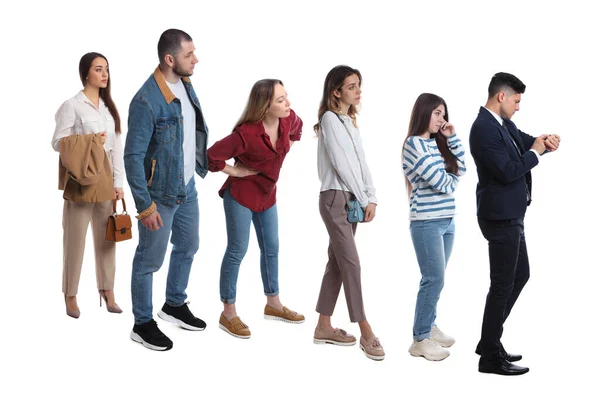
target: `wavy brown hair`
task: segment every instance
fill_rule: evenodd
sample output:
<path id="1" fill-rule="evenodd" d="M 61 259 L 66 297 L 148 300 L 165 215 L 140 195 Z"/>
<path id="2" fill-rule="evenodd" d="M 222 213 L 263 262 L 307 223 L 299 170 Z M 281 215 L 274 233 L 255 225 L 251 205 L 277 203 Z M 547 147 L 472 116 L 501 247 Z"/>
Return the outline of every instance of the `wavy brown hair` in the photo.
<path id="1" fill-rule="evenodd" d="M 318 121 L 313 128 L 316 134 L 319 131 L 321 119 L 327 110 L 338 113 L 340 109 L 339 98 L 334 95 L 334 91 L 338 91 L 341 92 L 342 87 L 346 78 L 354 74 L 358 76 L 359 80 L 359 88 L 362 84 L 362 77 L 359 71 L 348 66 L 342 65 L 338 65 L 329 71 L 325 79 L 322 98 L 319 106 L 318 115 Z M 359 112 L 355 105 L 350 105 L 348 112 L 348 116 L 351 117 L 354 126 L 357 127 L 356 120 L 356 114 Z"/>
<path id="2" fill-rule="evenodd" d="M 104 88 L 99 88 L 99 97 L 103 100 L 114 120 L 115 124 L 115 132 L 121 134 L 121 123 L 120 116 L 111 95 L 111 76 L 109 70 L 109 74 L 106 87 Z M 79 73 L 82 84 L 85 88 L 86 82 L 86 77 L 87 77 L 93 62 L 93 60 L 99 57 L 104 59 L 107 63 L 107 68 L 109 67 L 107 58 L 98 52 L 90 52 L 82 56 L 79 63 Z"/>
<path id="3" fill-rule="evenodd" d="M 256 82 L 253 86 L 250 93 L 249 98 L 244 111 L 234 127 L 234 129 L 247 122 L 254 123 L 263 120 L 270 105 L 273 97 L 276 84 L 283 86 L 282 81 L 277 79 L 263 79 Z"/>
<path id="4" fill-rule="evenodd" d="M 423 93 L 417 99 L 413 107 L 410 119 L 408 133 L 403 145 L 403 155 L 404 153 L 404 147 L 409 137 L 414 136 L 419 136 L 427 132 L 429 128 L 432 113 L 438 106 L 443 105 L 445 111 L 444 118 L 447 123 L 449 118 L 447 105 L 443 98 L 431 93 Z M 458 175 L 458 167 L 457 158 L 451 152 L 448 146 L 446 138 L 439 132 L 430 135 L 435 139 L 438 148 L 445 163 L 445 170 L 449 173 Z M 409 197 L 412 190 L 412 186 L 405 174 L 405 181 Z"/>

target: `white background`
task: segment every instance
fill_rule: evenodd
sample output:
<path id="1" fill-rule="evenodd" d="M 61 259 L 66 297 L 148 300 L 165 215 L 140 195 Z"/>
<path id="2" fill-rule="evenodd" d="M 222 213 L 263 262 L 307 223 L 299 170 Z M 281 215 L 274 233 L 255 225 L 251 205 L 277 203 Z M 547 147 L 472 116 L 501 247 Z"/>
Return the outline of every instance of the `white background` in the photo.
<path id="1" fill-rule="evenodd" d="M 1 23 L 2 209 L 3 224 L 0 371 L 3 380 L 0 410 L 68 410 L 95 411 L 221 409 L 301 411 L 441 409 L 464 410 L 573 410 L 593 404 L 598 358 L 597 298 L 598 293 L 597 142 L 598 101 L 597 18 L 586 2 L 412 2 L 395 6 L 372 1 L 126 2 L 22 2 L 2 11 Z M 288 155 L 279 180 L 280 288 L 283 303 L 307 316 L 304 325 L 292 325 L 264 320 L 258 249 L 254 236 L 240 272 L 237 310 L 252 332 L 251 340 L 237 340 L 217 328 L 221 306 L 218 289 L 219 269 L 226 242 L 222 202 L 217 193 L 226 176 L 218 173 L 199 180 L 201 245 L 193 266 L 188 291 L 192 311 L 209 323 L 204 332 L 188 332 L 159 320 L 159 326 L 174 342 L 173 350 L 163 353 L 149 351 L 128 339 L 133 320 L 129 288 L 132 256 L 138 239 L 118 244 L 115 294 L 125 313 L 115 316 L 98 307 L 91 236 L 88 240 L 78 299 L 82 315 L 77 321 L 66 316 L 61 291 L 62 261 L 62 195 L 56 188 L 58 155 L 50 148 L 55 113 L 62 102 L 79 92 L 78 61 L 85 52 L 98 51 L 107 56 L 111 69 L 113 93 L 126 132 L 128 102 L 157 65 L 156 45 L 161 32 L 174 26 L 193 36 L 199 60 L 192 80 L 209 126 L 211 143 L 227 135 L 241 113 L 253 82 L 268 76 L 283 79 L 294 109 L 305 122 L 303 138 Z M 515 74 L 528 86 L 514 122 L 529 134 L 558 133 L 563 138 L 559 152 L 545 156 L 533 172 L 533 201 L 525 221 L 532 276 L 507 323 L 503 340 L 508 351 L 521 353 L 532 372 L 519 378 L 478 374 L 476 347 L 489 280 L 487 247 L 475 218 L 476 170 L 468 155 L 468 171 L 457 190 L 456 240 L 438 310 L 438 325 L 458 340 L 447 360 L 436 363 L 409 356 L 414 307 L 420 276 L 409 233 L 400 154 L 413 102 L 421 92 L 437 93 L 447 100 L 450 116 L 467 150 L 469 129 L 486 97 L 489 80 L 498 70 Z M 348 64 L 363 72 L 363 104 L 359 124 L 379 201 L 376 219 L 359 227 L 357 238 L 363 272 L 363 288 L 367 316 L 387 352 L 384 362 L 369 361 L 357 347 L 314 346 L 311 339 L 318 315 L 314 310 L 326 259 L 327 235 L 318 211 L 317 142 L 312 131 L 326 73 L 336 64 Z M 358 326 L 350 323 L 342 293 L 333 319 L 335 325 L 359 336 Z M 155 313 L 163 303 L 167 264 L 154 277 Z M 133 198 L 126 186 L 128 206 L 134 212 Z"/>

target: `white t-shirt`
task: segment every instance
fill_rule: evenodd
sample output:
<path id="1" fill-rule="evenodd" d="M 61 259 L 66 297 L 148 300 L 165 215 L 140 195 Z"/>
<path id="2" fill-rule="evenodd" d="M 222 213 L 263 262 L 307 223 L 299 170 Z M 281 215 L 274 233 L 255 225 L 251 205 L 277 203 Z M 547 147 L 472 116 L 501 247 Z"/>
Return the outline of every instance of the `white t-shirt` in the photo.
<path id="1" fill-rule="evenodd" d="M 176 83 L 166 82 L 173 94 L 180 100 L 182 108 L 184 137 L 183 145 L 184 167 L 184 175 L 186 186 L 194 175 L 195 170 L 196 150 L 196 113 L 183 84 L 182 80 L 181 79 Z"/>

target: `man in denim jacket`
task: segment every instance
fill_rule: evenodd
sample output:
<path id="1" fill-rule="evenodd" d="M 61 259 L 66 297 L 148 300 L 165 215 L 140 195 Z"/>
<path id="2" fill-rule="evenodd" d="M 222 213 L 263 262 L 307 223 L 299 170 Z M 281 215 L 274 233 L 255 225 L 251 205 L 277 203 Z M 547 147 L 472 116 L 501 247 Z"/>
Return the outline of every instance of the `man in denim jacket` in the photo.
<path id="1" fill-rule="evenodd" d="M 195 317 L 188 308 L 186 290 L 193 259 L 199 245 L 199 215 L 198 198 L 194 180 L 194 171 L 204 178 L 207 173 L 207 139 L 208 131 L 199 102 L 189 79 L 197 62 L 191 37 L 181 30 L 169 29 L 162 34 L 158 43 L 159 66 L 135 95 L 130 105 L 127 135 L 124 156 L 127 179 L 133 195 L 138 213 L 139 242 L 133 261 L 131 292 L 135 322 L 130 338 L 153 350 L 170 350 L 173 345 L 172 341 L 160 331 L 152 315 L 152 275 L 162 266 L 170 237 L 172 246 L 166 289 L 166 301 L 158 315 L 161 319 L 175 323 L 188 330 L 204 330 L 206 323 Z"/>

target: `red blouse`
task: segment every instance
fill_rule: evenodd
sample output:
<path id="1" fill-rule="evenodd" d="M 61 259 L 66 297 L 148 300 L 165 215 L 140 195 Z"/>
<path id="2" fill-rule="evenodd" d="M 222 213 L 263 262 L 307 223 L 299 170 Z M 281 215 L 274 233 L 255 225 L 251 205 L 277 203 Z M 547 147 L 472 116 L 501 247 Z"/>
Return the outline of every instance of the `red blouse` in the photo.
<path id="1" fill-rule="evenodd" d="M 236 165 L 239 161 L 250 168 L 259 172 L 258 174 L 241 178 L 229 176 L 218 193 L 222 198 L 224 191 L 229 188 L 232 196 L 240 204 L 255 212 L 261 212 L 273 206 L 276 201 L 276 185 L 282 164 L 290 148 L 290 141 L 298 141 L 301 137 L 303 122 L 292 109 L 290 115 L 285 118 L 280 118 L 279 127 L 279 137 L 274 148 L 261 121 L 254 123 L 245 123 L 235 129 L 232 134 L 215 143 L 207 152 L 209 165 L 208 169 L 212 172 L 222 171 L 226 165 L 225 161 L 235 157 Z"/>

